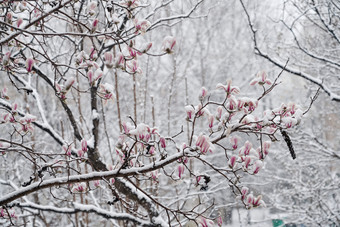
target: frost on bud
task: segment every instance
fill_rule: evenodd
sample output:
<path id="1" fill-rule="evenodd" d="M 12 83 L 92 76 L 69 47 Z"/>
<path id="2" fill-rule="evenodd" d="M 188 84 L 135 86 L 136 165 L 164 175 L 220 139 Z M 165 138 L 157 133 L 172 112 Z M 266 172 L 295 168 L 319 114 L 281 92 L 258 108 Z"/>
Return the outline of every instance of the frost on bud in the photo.
<path id="1" fill-rule="evenodd" d="M 228 164 L 231 169 L 235 169 L 234 168 L 236 165 L 237 156 L 234 155 L 230 157 Z"/>
<path id="2" fill-rule="evenodd" d="M 88 12 L 91 17 L 93 15 L 96 14 L 97 10 L 97 3 L 96 1 L 93 1 L 89 2 L 89 3 L 87 7 Z"/>
<path id="3" fill-rule="evenodd" d="M 124 69 L 125 67 L 125 60 L 124 55 L 120 52 L 118 53 L 117 54 L 115 60 L 115 66 L 116 68 L 120 68 Z"/>
<path id="4" fill-rule="evenodd" d="M 176 40 L 175 38 L 171 36 L 168 36 L 164 38 L 162 45 L 162 50 L 166 53 L 170 54 L 173 53 L 175 44 L 176 44 Z"/>
<path id="5" fill-rule="evenodd" d="M 71 88 L 75 81 L 75 78 L 73 77 L 71 77 L 67 79 L 64 86 L 65 86 L 65 90 L 66 92 Z"/>
<path id="6" fill-rule="evenodd" d="M 260 171 L 263 166 L 263 162 L 260 160 L 256 160 L 254 164 L 254 170 L 253 174 L 256 174 Z"/>
<path id="7" fill-rule="evenodd" d="M 33 68 L 34 64 L 34 60 L 31 58 L 27 58 L 26 63 L 26 68 L 28 72 L 31 72 Z"/>
<path id="8" fill-rule="evenodd" d="M 207 95 L 208 94 L 208 90 L 204 87 L 202 87 L 201 90 L 199 97 L 199 100 L 202 102 Z"/>
<path id="9" fill-rule="evenodd" d="M 210 130 L 213 126 L 214 120 L 214 115 L 209 115 L 208 119 L 209 125 Z"/>
<path id="10" fill-rule="evenodd" d="M 129 70 L 128 72 L 132 74 L 137 74 L 135 73 L 141 74 L 142 72 L 141 68 L 140 68 L 138 63 L 137 60 L 133 59 L 135 60 L 130 61 L 128 65 L 127 63 L 127 67 Z"/>
<path id="11" fill-rule="evenodd" d="M 234 136 L 230 138 L 230 142 L 232 146 L 232 147 L 234 150 L 237 149 L 238 145 L 239 140 L 240 142 L 240 137 L 236 136 Z"/>
<path id="12" fill-rule="evenodd" d="M 271 141 L 265 141 L 264 143 L 263 141 L 262 150 L 263 148 L 263 153 L 264 155 L 268 155 L 270 146 L 271 146 Z"/>
<path id="13" fill-rule="evenodd" d="M 248 141 L 246 141 L 243 147 L 242 146 L 239 152 L 240 155 L 245 155 L 245 156 L 249 155 L 250 151 L 252 148 L 252 143 Z"/>
<path id="14" fill-rule="evenodd" d="M 88 150 L 87 146 L 87 142 L 84 138 L 81 142 L 82 151 L 85 152 Z"/>
<path id="15" fill-rule="evenodd" d="M 96 19 L 94 19 L 91 25 L 92 25 L 91 30 L 92 33 L 96 31 L 99 23 L 99 21 L 96 17 Z"/>
<path id="16" fill-rule="evenodd" d="M 251 159 L 248 155 L 247 157 L 245 157 L 243 164 L 244 168 L 247 169 L 248 169 L 249 165 L 251 161 Z"/>
<path id="17" fill-rule="evenodd" d="M 183 165 L 179 165 L 178 168 L 178 174 L 179 178 L 182 178 L 183 172 L 184 174 L 185 167 Z"/>
<path id="18" fill-rule="evenodd" d="M 112 52 L 107 52 L 105 53 L 104 54 L 104 64 L 105 62 L 106 67 L 111 69 L 114 65 L 114 57 Z"/>
<path id="19" fill-rule="evenodd" d="M 217 120 L 220 121 L 222 114 L 223 110 L 222 106 L 218 106 L 216 111 L 216 115 L 215 115 Z"/>
<path id="20" fill-rule="evenodd" d="M 192 120 L 193 117 L 195 113 L 195 110 L 193 106 L 189 105 L 188 105 L 184 107 L 186 108 L 185 109 L 187 114 L 187 119 L 188 121 Z"/>
<path id="21" fill-rule="evenodd" d="M 242 196 L 241 194 L 241 199 L 244 200 L 245 199 L 247 194 L 248 194 L 249 190 L 249 188 L 247 187 L 242 187 L 241 192 Z"/>
<path id="22" fill-rule="evenodd" d="M 160 137 L 160 143 L 162 148 L 166 148 L 166 142 L 164 137 Z"/>

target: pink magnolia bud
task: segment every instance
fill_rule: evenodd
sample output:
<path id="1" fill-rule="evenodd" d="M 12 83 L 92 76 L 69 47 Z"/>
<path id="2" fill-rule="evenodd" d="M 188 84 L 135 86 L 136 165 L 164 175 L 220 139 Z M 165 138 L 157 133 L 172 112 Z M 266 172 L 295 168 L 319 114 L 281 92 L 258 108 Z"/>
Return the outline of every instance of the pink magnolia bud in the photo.
<path id="1" fill-rule="evenodd" d="M 166 148 L 166 142 L 164 137 L 160 137 L 160 143 L 162 148 Z"/>
<path id="2" fill-rule="evenodd" d="M 110 183 L 113 185 L 115 182 L 115 178 L 110 178 Z"/>
<path id="3" fill-rule="evenodd" d="M 183 165 L 179 165 L 178 168 L 178 174 L 179 178 L 182 178 L 182 174 L 184 173 L 185 167 Z"/>
<path id="4" fill-rule="evenodd" d="M 213 115 L 209 115 L 208 120 L 209 124 L 209 128 L 212 128 L 213 126 L 214 120 L 214 116 Z"/>
<path id="5" fill-rule="evenodd" d="M 142 53 L 147 53 L 151 48 L 152 47 L 152 43 L 150 42 L 151 43 L 146 43 L 141 50 Z"/>
<path id="6" fill-rule="evenodd" d="M 162 45 L 162 50 L 166 53 L 170 54 L 173 53 L 174 50 L 173 50 L 176 43 L 176 39 L 174 37 L 168 36 L 164 38 Z"/>
<path id="7" fill-rule="evenodd" d="M 254 199 L 253 194 L 249 194 L 247 197 L 247 201 L 246 199 L 247 204 L 252 205 Z"/>
<path id="8" fill-rule="evenodd" d="M 242 187 L 241 192 L 242 196 L 242 200 L 244 200 L 245 199 L 247 194 L 248 194 L 249 190 L 249 188 L 247 187 Z"/>
<path id="9" fill-rule="evenodd" d="M 234 150 L 237 149 L 239 140 L 240 140 L 240 137 L 236 136 L 234 136 L 230 138 L 230 142 L 232 146 L 232 147 Z"/>
<path id="10" fill-rule="evenodd" d="M 75 81 L 75 78 L 73 77 L 71 77 L 67 79 L 65 83 L 65 91 L 67 91 L 71 88 Z"/>
<path id="11" fill-rule="evenodd" d="M 257 174 L 263 166 L 263 162 L 261 160 L 257 160 L 256 162 L 255 160 L 254 166 L 254 170 L 253 174 Z"/>
<path id="12" fill-rule="evenodd" d="M 230 157 L 229 162 L 229 167 L 233 169 L 234 168 L 236 164 L 237 156 L 234 155 Z"/>
<path id="13" fill-rule="evenodd" d="M 95 14 L 97 10 L 97 3 L 96 1 L 92 1 L 88 3 L 87 9 L 90 16 L 91 14 L 91 16 Z"/>
<path id="14" fill-rule="evenodd" d="M 72 147 L 70 144 L 69 146 L 63 145 L 62 147 L 65 152 L 65 153 L 67 156 L 71 156 L 71 151 Z"/>
<path id="15" fill-rule="evenodd" d="M 31 72 L 33 68 L 34 64 L 34 60 L 31 58 L 27 58 L 26 63 L 26 68 L 28 72 Z"/>
<path id="16" fill-rule="evenodd" d="M 217 219 L 217 223 L 219 227 L 222 227 L 223 223 L 222 217 L 220 215 Z"/>
<path id="17" fill-rule="evenodd" d="M 199 97 L 199 100 L 202 102 L 207 95 L 208 94 L 208 90 L 204 87 L 202 87 L 201 90 Z"/>
<path id="18" fill-rule="evenodd" d="M 23 22 L 23 19 L 20 17 L 19 16 L 16 22 L 17 27 L 19 28 Z"/>
<path id="19" fill-rule="evenodd" d="M 262 146 L 263 150 L 263 154 L 268 155 L 270 146 L 271 146 L 271 141 L 265 141 Z"/>
<path id="20" fill-rule="evenodd" d="M 262 196 L 263 195 L 259 195 L 256 199 L 254 197 L 252 204 L 255 208 L 256 207 L 260 205 L 261 204 Z"/>
<path id="21" fill-rule="evenodd" d="M 97 18 L 93 20 L 92 25 L 91 32 L 95 32 L 97 29 L 99 22 L 99 21 Z"/>
<path id="22" fill-rule="evenodd" d="M 92 84 L 94 80 L 94 75 L 92 74 L 94 74 L 92 70 L 89 70 L 87 74 L 88 79 L 90 84 L 92 85 Z"/>
<path id="23" fill-rule="evenodd" d="M 114 58 L 112 53 L 111 52 L 108 52 L 104 53 L 104 60 L 105 64 L 108 68 L 112 68 L 114 65 Z"/>
<path id="24" fill-rule="evenodd" d="M 248 155 L 246 158 L 245 156 L 244 164 L 244 168 L 247 169 L 248 169 L 249 165 L 251 161 L 251 159 Z"/>
<path id="25" fill-rule="evenodd" d="M 242 155 L 247 155 L 245 156 L 249 155 L 250 151 L 252 147 L 252 143 L 251 143 L 248 141 L 246 141 L 243 147 L 240 149 L 239 154 Z"/>
<path id="26" fill-rule="evenodd" d="M 216 119 L 218 120 L 222 119 L 221 118 L 223 110 L 222 106 L 218 106 L 216 112 Z"/>
<path id="27" fill-rule="evenodd" d="M 187 120 L 192 120 L 193 117 L 195 113 L 195 110 L 193 106 L 189 105 L 187 105 L 186 107 L 185 105 L 185 109 L 187 114 Z"/>
<path id="28" fill-rule="evenodd" d="M 87 146 L 87 142 L 84 138 L 81 142 L 82 151 L 85 152 L 88 150 Z"/>
<path id="29" fill-rule="evenodd" d="M 7 12 L 6 17 L 6 22 L 10 24 L 11 24 L 13 19 L 13 15 L 12 12 Z"/>

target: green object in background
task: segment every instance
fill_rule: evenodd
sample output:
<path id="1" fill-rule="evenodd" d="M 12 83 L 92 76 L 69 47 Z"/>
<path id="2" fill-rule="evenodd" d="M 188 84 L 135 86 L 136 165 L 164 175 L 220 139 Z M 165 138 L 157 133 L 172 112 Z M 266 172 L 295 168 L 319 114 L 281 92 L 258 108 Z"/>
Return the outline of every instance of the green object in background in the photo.
<path id="1" fill-rule="evenodd" d="M 283 227 L 284 225 L 284 224 L 283 220 L 279 219 L 274 219 L 272 220 L 273 226 L 274 227 Z"/>

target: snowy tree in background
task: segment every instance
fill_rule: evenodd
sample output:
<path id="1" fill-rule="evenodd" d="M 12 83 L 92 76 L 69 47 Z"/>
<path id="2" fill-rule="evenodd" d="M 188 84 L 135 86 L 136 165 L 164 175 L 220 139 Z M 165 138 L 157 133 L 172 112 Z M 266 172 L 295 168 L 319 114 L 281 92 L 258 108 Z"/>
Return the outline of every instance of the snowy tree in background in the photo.
<path id="1" fill-rule="evenodd" d="M 237 87 L 226 65 L 220 73 L 214 65 L 225 66 L 224 53 L 219 53 L 217 61 L 209 59 L 210 50 L 220 49 L 223 43 L 209 47 L 209 38 L 217 35 L 213 28 L 205 30 L 206 36 L 200 36 L 203 29 L 198 22 L 217 24 L 216 18 L 206 22 L 205 17 L 215 7 L 201 1 L 141 1 L 137 0 L 107 1 L 3 1 L 0 8 L 1 44 L 0 145 L 1 157 L 0 222 L 5 225 L 60 226 L 182 226 L 190 222 L 200 226 L 222 226 L 223 219 L 217 208 L 226 205 L 219 195 L 233 195 L 233 199 L 247 209 L 266 206 L 260 191 L 255 184 L 250 188 L 243 184 L 243 179 L 255 178 L 262 172 L 273 143 L 281 139 L 288 145 L 285 155 L 297 158 L 288 131 L 299 125 L 309 106 L 301 107 L 295 103 L 277 104 L 272 108 L 266 108 L 264 100 L 270 93 L 274 93 L 283 71 L 271 76 L 261 70 L 254 76 L 248 77 L 242 87 Z M 191 25 L 197 36 L 189 36 Z M 245 90 L 251 86 L 256 87 L 251 93 Z"/>

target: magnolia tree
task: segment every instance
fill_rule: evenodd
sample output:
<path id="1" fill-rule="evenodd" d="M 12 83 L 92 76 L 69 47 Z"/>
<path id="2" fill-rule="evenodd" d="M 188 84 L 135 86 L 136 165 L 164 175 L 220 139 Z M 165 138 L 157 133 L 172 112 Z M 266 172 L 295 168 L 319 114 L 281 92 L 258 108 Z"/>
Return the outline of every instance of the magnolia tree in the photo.
<path id="1" fill-rule="evenodd" d="M 244 96 L 239 88 L 229 79 L 216 85 L 217 92 L 208 91 L 205 87 L 201 88 L 196 102 L 186 106 L 181 106 L 183 122 L 179 123 L 177 132 L 171 135 L 153 123 L 142 122 L 138 114 L 138 78 L 144 76 L 142 66 L 148 57 L 161 58 L 165 55 L 174 55 L 178 51 L 175 35 L 164 34 L 163 40 L 150 41 L 148 33 L 166 26 L 172 26 L 184 19 L 192 17 L 202 1 L 194 2 L 183 14 L 169 15 L 169 7 L 174 1 L 163 1 L 152 4 L 144 1 L 65 1 L 26 1 L 6 1 L 1 3 L 1 81 L 0 108 L 2 133 L 0 140 L 1 159 L 0 222 L 5 225 L 24 225 L 45 226 L 56 222 L 65 225 L 164 226 L 180 226 L 190 222 L 203 226 L 222 226 L 223 218 L 212 214 L 221 202 L 211 199 L 211 195 L 222 190 L 231 191 L 238 202 L 248 209 L 266 205 L 260 193 L 256 193 L 242 185 L 242 178 L 247 175 L 254 177 L 261 171 L 272 143 L 283 137 L 294 160 L 295 155 L 293 146 L 287 131 L 300 123 L 305 111 L 294 103 L 285 104 L 260 112 L 261 100 L 277 86 L 280 75 L 270 80 L 265 72 L 258 73 L 248 86 L 259 86 L 260 92 L 254 97 Z M 184 124 L 187 128 L 188 136 L 184 136 Z"/>
<path id="2" fill-rule="evenodd" d="M 307 90 L 316 90 L 323 91 L 315 105 L 319 107 L 316 111 L 311 111 L 309 117 L 312 121 L 303 125 L 295 135 L 295 148 L 299 151 L 301 159 L 297 158 L 295 163 L 286 162 L 281 154 L 273 158 L 276 164 L 272 169 L 276 169 L 277 165 L 282 166 L 281 170 L 271 175 L 270 170 L 266 176 L 271 181 L 276 180 L 279 185 L 270 193 L 271 203 L 282 212 L 286 213 L 286 217 L 289 221 L 302 224 L 323 226 L 328 225 L 338 226 L 340 222 L 338 205 L 340 200 L 339 187 L 339 144 L 338 140 L 339 134 L 339 110 L 338 106 L 339 98 L 338 78 L 339 68 L 338 52 L 339 40 L 338 20 L 340 13 L 339 3 L 335 1 L 320 0 L 302 1 L 289 0 L 281 2 L 283 11 L 277 10 L 271 19 L 264 22 L 264 18 L 254 17 L 258 13 L 253 11 L 246 1 L 239 0 L 244 9 L 244 15 L 247 20 L 254 46 L 255 53 L 272 64 L 288 72 L 294 82 L 298 82 L 297 77 L 303 78 L 304 87 L 299 91 L 301 95 Z M 289 67 L 284 63 L 289 59 Z M 269 33 L 270 38 L 262 36 Z M 270 20 L 276 22 L 271 24 Z"/>

